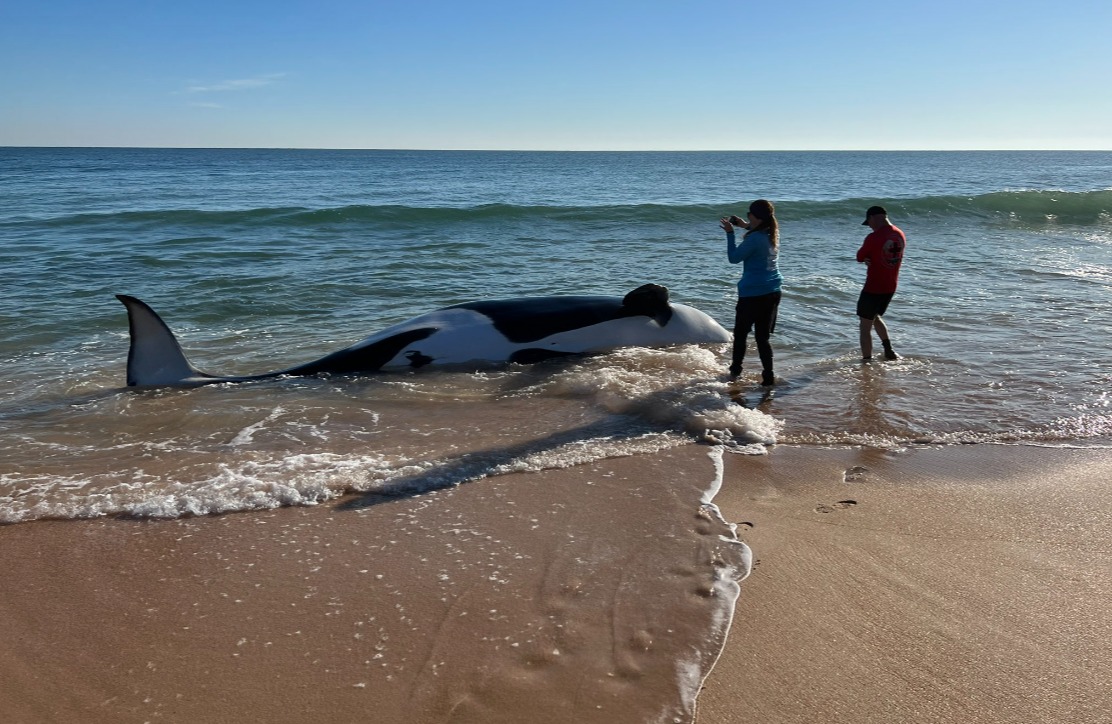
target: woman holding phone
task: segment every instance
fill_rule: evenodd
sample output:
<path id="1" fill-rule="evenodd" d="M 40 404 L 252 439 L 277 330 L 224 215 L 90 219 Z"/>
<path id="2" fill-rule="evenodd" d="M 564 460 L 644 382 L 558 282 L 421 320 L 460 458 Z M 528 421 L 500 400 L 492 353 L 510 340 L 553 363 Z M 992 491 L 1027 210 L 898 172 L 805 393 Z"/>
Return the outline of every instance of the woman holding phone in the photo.
<path id="1" fill-rule="evenodd" d="M 737 378 L 741 373 L 749 332 L 753 330 L 758 354 L 762 364 L 761 384 L 768 387 L 776 383 L 773 368 L 773 353 L 769 339 L 774 329 L 781 296 L 782 277 L 778 269 L 779 230 L 774 207 L 770 201 L 760 199 L 751 203 L 745 221 L 736 216 L 721 219 L 720 224 L 727 236 L 727 253 L 730 264 L 743 263 L 742 275 L 738 283 L 738 300 L 736 307 L 732 360 L 728 370 L 732 378 Z M 736 241 L 735 227 L 741 227 L 745 232 L 740 243 Z"/>

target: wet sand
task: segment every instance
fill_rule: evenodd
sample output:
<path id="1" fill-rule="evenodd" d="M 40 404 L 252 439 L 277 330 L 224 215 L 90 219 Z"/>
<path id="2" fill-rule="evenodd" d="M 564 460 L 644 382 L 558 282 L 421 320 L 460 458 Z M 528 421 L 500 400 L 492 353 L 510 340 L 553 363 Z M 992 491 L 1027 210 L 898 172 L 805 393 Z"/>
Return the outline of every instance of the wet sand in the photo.
<path id="1" fill-rule="evenodd" d="M 722 647 L 749 552 L 726 525 L 700 506 L 701 495 L 714 479 L 713 447 L 689 445 L 669 451 L 536 474 L 508 475 L 418 496 L 352 498 L 321 506 L 164 521 L 113 520 L 36 522 L 0 528 L 0 577 L 5 583 L 0 599 L 0 707 L 6 722 L 234 721 L 513 722 L 594 722 L 691 721 L 700 682 Z"/>
<path id="2" fill-rule="evenodd" d="M 765 457 L 723 456 L 724 484 L 715 501 L 753 551 L 755 566 L 732 607 L 742 548 L 723 540 L 730 531 L 696 503 L 716 473 L 712 447 L 694 445 L 544 473 L 513 474 L 406 499 L 355 498 L 315 507 L 165 521 L 45 521 L 0 527 L 0 710 L 10 722 L 227 721 L 524 722 L 937 722 L 1105 722 L 1112 707 L 1112 581 L 1106 564 L 1112 549 L 1112 455 L 1105 451 L 968 445 L 906 452 L 778 447 Z M 686 695 L 722 649 L 695 705 Z"/>
<path id="3" fill-rule="evenodd" d="M 699 724 L 746 722 L 944 723 L 1066 722 L 1091 724 L 1112 721 L 1112 568 L 1112 455 L 1108 451 L 1001 446 L 963 446 L 895 453 L 867 450 L 776 449 L 767 459 L 727 460 L 726 485 L 717 501 L 726 519 L 751 521 L 753 527 L 741 535 L 753 547 L 754 572 L 744 583 L 727 647 L 699 698 Z"/>

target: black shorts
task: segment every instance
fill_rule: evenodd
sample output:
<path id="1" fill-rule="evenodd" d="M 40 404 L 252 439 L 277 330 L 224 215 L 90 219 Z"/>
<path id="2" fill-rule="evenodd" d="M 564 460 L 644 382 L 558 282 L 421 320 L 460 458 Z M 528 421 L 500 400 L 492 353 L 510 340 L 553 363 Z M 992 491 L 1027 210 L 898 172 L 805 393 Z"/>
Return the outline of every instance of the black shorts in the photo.
<path id="1" fill-rule="evenodd" d="M 894 293 L 882 294 L 869 293 L 863 291 L 860 295 L 857 303 L 856 314 L 863 319 L 872 320 L 879 316 L 882 316 L 886 311 Z"/>

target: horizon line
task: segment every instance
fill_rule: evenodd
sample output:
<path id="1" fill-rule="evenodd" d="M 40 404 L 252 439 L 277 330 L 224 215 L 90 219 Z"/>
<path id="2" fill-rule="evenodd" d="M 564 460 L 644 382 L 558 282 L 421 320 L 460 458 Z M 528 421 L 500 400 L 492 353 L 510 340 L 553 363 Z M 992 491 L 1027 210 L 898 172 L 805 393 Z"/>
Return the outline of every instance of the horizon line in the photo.
<path id="1" fill-rule="evenodd" d="M 44 149 L 187 150 L 248 150 L 271 151 L 382 151 L 405 152 L 530 153 L 861 153 L 932 153 L 999 152 L 1003 153 L 1020 152 L 1112 152 L 1112 148 L 880 148 L 803 148 L 732 149 L 726 148 L 686 149 L 562 149 L 498 148 L 444 148 L 422 147 L 322 147 L 300 146 L 184 146 L 70 145 L 0 144 L 1 149 Z"/>

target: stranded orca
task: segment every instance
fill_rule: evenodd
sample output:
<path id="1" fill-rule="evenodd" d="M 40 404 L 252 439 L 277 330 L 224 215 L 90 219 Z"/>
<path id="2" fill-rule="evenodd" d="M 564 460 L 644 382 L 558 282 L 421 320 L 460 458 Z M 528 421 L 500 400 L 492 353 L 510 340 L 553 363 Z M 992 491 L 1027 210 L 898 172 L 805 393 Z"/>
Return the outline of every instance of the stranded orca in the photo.
<path id="1" fill-rule="evenodd" d="M 195 385 L 263 379 L 285 375 L 362 374 L 380 370 L 469 363 L 477 361 L 531 363 L 560 356 L 602 352 L 625 346 L 657 346 L 730 341 L 731 335 L 708 315 L 692 307 L 669 303 L 667 288 L 649 283 L 620 298 L 604 296 L 553 296 L 469 302 L 437 310 L 388 328 L 349 347 L 303 365 L 264 374 L 231 377 L 211 375 L 197 370 L 187 360 L 174 334 L 153 309 L 139 299 L 125 295 L 116 295 L 128 310 L 131 343 L 128 357 L 127 382 L 129 386 Z"/>

